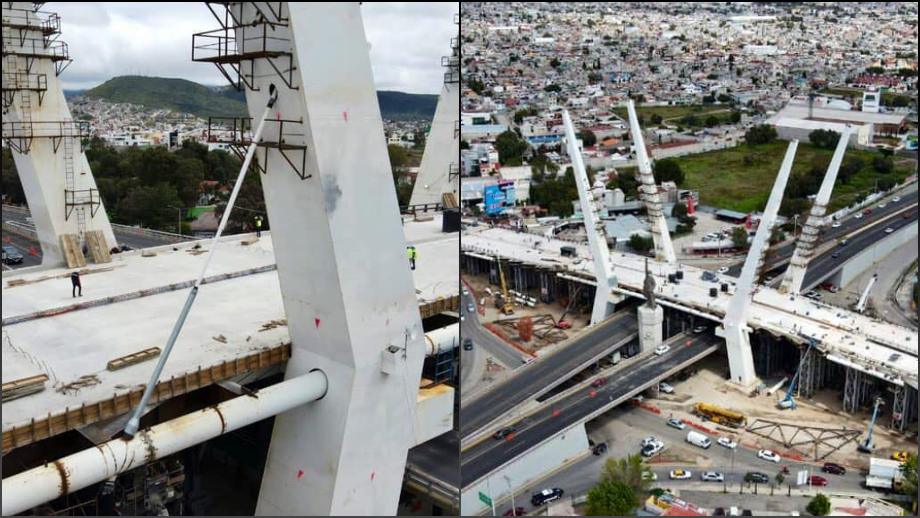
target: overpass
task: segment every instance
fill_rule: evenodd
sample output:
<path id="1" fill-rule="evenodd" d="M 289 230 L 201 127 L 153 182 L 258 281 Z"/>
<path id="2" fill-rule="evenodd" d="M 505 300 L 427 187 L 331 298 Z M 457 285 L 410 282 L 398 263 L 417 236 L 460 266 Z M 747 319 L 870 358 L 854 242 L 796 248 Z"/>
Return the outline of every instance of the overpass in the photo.
<path id="1" fill-rule="evenodd" d="M 615 366 L 592 378 L 603 377 L 616 377 L 614 381 L 597 388 L 578 386 L 560 398 L 542 405 L 524 417 L 503 424 L 513 424 L 516 429 L 511 440 L 496 440 L 486 437 L 461 450 L 461 468 L 462 486 L 467 487 L 557 435 L 572 427 L 595 418 L 668 377 L 716 351 L 723 344 L 722 340 L 710 334 L 689 335 L 681 334 L 671 339 L 672 351 L 660 356 L 643 353 L 634 364 Z"/>

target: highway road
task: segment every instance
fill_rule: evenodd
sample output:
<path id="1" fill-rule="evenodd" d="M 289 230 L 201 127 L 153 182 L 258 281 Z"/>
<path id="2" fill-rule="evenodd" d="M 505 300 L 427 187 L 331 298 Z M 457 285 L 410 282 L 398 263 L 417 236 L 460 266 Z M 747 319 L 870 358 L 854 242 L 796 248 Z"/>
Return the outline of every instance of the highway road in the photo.
<path id="1" fill-rule="evenodd" d="M 851 215 L 839 221 L 841 225 L 835 228 L 830 225 L 825 226 L 819 235 L 819 240 L 817 246 L 858 230 L 875 222 L 886 218 L 901 211 L 904 207 L 918 203 L 918 192 L 915 187 L 908 190 L 903 190 L 899 194 L 900 202 L 892 202 L 888 199 L 884 208 L 877 208 L 878 202 L 871 207 L 871 214 L 865 215 L 858 219 Z M 779 268 L 786 263 L 793 253 L 795 245 L 794 241 L 778 247 L 769 253 L 771 259 L 769 264 L 765 267 L 768 271 Z M 743 260 L 738 264 L 732 266 L 727 274 L 734 277 L 740 276 Z M 809 270 L 817 258 L 813 258 L 812 262 L 809 266 Z M 914 211 L 916 220 L 916 206 Z"/>
<path id="2" fill-rule="evenodd" d="M 467 291 L 468 295 L 461 295 L 461 309 L 465 317 L 461 325 L 461 334 L 464 339 L 471 338 L 475 348 L 484 349 L 496 359 L 510 369 L 514 369 L 523 364 L 530 356 L 515 348 L 483 327 L 477 311 L 468 311 L 469 304 L 473 304 L 474 308 L 478 306 L 472 292 Z"/>
<path id="3" fill-rule="evenodd" d="M 417 446 L 409 450 L 407 461 L 416 471 L 441 482 L 454 488 L 459 487 L 459 461 L 456 454 L 459 449 L 459 434 L 453 430 Z"/>
<path id="4" fill-rule="evenodd" d="M 678 340 L 669 352 L 661 356 L 650 356 L 623 368 L 624 372 L 615 372 L 616 379 L 598 388 L 589 387 L 575 392 L 532 414 L 515 423 L 515 432 L 510 438 L 500 439 L 486 438 L 461 452 L 461 479 L 464 487 L 474 482 L 549 438 L 572 426 L 623 402 L 654 384 L 668 372 L 681 367 L 686 367 L 704 355 L 715 351 L 722 340 L 707 333 L 688 336 L 686 340 Z M 544 381 L 551 378 L 539 377 Z"/>
<path id="5" fill-rule="evenodd" d="M 553 353 L 539 358 L 528 365 L 515 370 L 510 377 L 496 385 L 490 392 L 488 397 L 480 397 L 466 404 L 461 403 L 460 417 L 461 423 L 461 437 L 468 437 L 488 424 L 522 403 L 543 394 L 573 375 L 578 367 L 595 361 L 608 352 L 618 343 L 626 341 L 634 336 L 638 326 L 634 312 L 622 311 L 614 315 L 606 321 L 573 338 L 565 345 Z"/>

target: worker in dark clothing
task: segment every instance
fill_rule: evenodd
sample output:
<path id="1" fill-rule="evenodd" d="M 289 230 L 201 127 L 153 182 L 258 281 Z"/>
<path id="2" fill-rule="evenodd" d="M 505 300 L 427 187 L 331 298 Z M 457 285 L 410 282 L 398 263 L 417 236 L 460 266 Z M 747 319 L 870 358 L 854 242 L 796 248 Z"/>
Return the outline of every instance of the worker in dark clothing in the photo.
<path id="1" fill-rule="evenodd" d="M 415 270 L 416 265 L 417 253 L 415 246 L 408 246 L 407 249 L 408 256 L 411 270 Z"/>
<path id="2" fill-rule="evenodd" d="M 72 283 L 72 297 L 76 298 L 78 291 L 82 298 L 82 287 L 79 273 L 77 271 L 73 271 L 70 276 Z"/>
<path id="3" fill-rule="evenodd" d="M 261 230 L 262 220 L 261 216 L 257 216 L 254 218 L 255 220 L 256 236 L 259 237 L 261 236 Z"/>

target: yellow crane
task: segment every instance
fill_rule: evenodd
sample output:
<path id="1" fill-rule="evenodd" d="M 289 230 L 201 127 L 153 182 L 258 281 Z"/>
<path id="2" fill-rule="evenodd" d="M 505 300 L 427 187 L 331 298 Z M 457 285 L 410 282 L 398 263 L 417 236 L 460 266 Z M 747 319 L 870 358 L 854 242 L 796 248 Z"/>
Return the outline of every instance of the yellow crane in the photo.
<path id="1" fill-rule="evenodd" d="M 495 255 L 495 258 L 498 268 L 502 291 L 502 304 L 500 307 L 501 312 L 506 315 L 514 314 L 513 304 L 510 298 L 499 257 Z"/>

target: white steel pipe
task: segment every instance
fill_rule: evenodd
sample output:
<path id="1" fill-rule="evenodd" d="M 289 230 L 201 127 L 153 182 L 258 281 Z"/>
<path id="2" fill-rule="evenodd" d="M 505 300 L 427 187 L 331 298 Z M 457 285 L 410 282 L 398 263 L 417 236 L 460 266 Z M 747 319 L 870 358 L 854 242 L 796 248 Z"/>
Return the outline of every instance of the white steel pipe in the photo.
<path id="1" fill-rule="evenodd" d="M 2 516 L 17 514 L 64 495 L 87 487 L 216 437 L 323 397 L 327 389 L 327 377 L 322 371 L 317 370 L 260 390 L 253 396 L 241 396 L 138 432 L 131 440 L 116 439 L 4 479 L 2 483 Z"/>
<path id="2" fill-rule="evenodd" d="M 432 356 L 440 352 L 445 352 L 459 345 L 459 323 L 455 323 L 442 328 L 437 329 L 425 334 L 426 352 L 426 356 Z"/>

